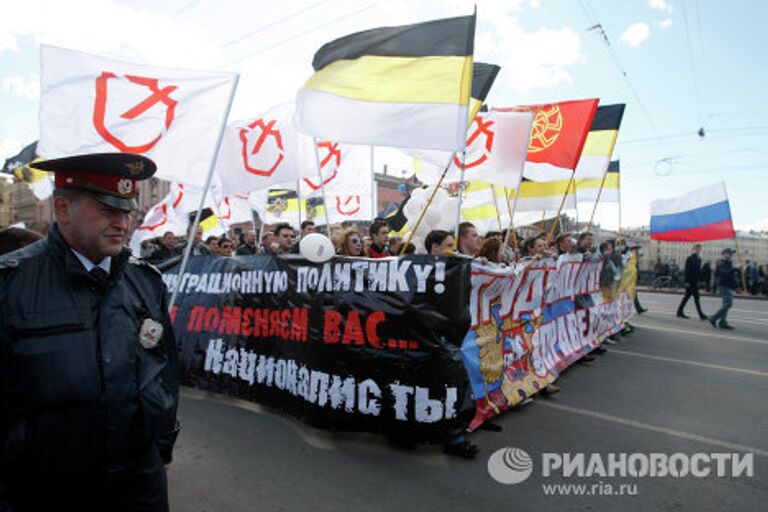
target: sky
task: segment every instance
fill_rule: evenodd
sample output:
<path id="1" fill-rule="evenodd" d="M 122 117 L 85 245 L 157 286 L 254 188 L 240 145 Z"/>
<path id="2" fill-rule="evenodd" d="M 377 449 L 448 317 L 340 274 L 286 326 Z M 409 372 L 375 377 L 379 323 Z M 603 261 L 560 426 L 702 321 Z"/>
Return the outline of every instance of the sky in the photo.
<path id="1" fill-rule="evenodd" d="M 325 42 L 361 30 L 471 13 L 476 3 L 478 16 L 474 60 L 499 64 L 502 69 L 486 103 L 499 107 L 598 97 L 602 104 L 627 103 L 627 107 L 614 155 L 621 160 L 622 188 L 621 226 L 634 227 L 650 224 L 650 201 L 725 180 L 736 229 L 768 229 L 768 206 L 765 191 L 768 179 L 768 68 L 761 64 L 768 40 L 763 20 L 768 19 L 768 3 L 760 0 L 622 0 L 494 0 L 471 2 L 460 0 L 284 0 L 277 2 L 258 0 L 67 0 L 28 0 L 3 3 L 0 15 L 0 160 L 8 157 L 38 138 L 39 74 L 39 44 L 46 43 L 132 62 L 189 69 L 223 69 L 240 73 L 240 82 L 229 120 L 252 118 L 278 104 L 294 100 L 295 94 L 312 72 L 311 63 L 315 51 Z M 377 167 L 387 163 L 390 170 L 410 170 L 412 162 L 395 151 L 377 151 Z M 606 229 L 619 226 L 619 210 L 615 204 L 600 205 L 596 217 Z M 578 214 L 588 217 L 592 206 L 584 204 Z"/>

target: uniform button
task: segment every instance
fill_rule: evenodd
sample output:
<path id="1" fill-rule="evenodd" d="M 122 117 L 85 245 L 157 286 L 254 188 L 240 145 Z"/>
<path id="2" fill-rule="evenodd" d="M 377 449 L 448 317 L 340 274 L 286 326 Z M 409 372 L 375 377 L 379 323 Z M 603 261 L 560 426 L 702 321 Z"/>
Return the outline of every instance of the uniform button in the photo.
<path id="1" fill-rule="evenodd" d="M 109 357 L 105 357 L 104 359 L 104 363 L 105 365 L 109 365 L 111 362 L 111 358 Z"/>

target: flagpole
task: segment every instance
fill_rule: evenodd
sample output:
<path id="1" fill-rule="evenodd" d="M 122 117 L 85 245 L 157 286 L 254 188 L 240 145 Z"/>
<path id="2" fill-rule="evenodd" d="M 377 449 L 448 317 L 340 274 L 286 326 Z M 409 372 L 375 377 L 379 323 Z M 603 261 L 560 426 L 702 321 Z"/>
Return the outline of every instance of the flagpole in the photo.
<path id="1" fill-rule="evenodd" d="M 734 242 L 735 242 L 737 258 L 739 262 L 741 278 L 742 278 L 742 285 L 745 292 L 748 292 L 746 284 L 746 270 L 747 270 L 744 266 L 744 262 L 741 255 L 741 252 L 738 240 L 738 235 L 734 227 Z M 726 203 L 728 206 L 729 217 L 731 218 L 731 223 L 733 226 L 732 216 L 730 210 L 730 202 L 727 195 L 727 189 L 725 189 L 725 185 L 723 182 L 723 187 L 725 191 L 726 199 Z M 620 193 L 619 196 L 620 199 Z"/>
<path id="2" fill-rule="evenodd" d="M 559 224 L 560 219 L 562 210 L 565 204 L 566 199 L 574 181 L 575 175 L 575 170 L 573 170 L 564 194 L 559 208 L 554 222 L 548 234 L 547 239 L 547 244 L 550 243 Z"/>
<path id="3" fill-rule="evenodd" d="M 617 240 L 622 240 L 622 214 L 621 191 L 620 180 L 621 178 L 619 174 L 618 188 L 617 193 L 618 191 L 618 235 Z M 607 175 L 607 169 L 606 172 Z"/>
<path id="4" fill-rule="evenodd" d="M 375 219 L 377 214 L 376 193 L 377 189 L 376 185 L 375 168 L 375 164 L 374 147 L 372 144 L 370 147 L 370 163 L 371 185 L 371 220 Z"/>
<path id="5" fill-rule="evenodd" d="M 324 214 L 326 223 L 326 229 L 329 239 L 332 233 L 331 232 L 328 211 L 328 205 L 326 199 L 323 175 L 317 147 L 317 141 L 315 137 L 313 137 L 313 149 L 316 160 L 318 175 L 320 180 L 321 196 L 322 194 Z M 299 199 L 299 206 L 301 209 L 301 203 Z"/>
<path id="6" fill-rule="evenodd" d="M 575 209 L 575 224 L 576 230 L 578 230 L 579 218 L 579 213 L 578 206 L 579 202 L 578 200 L 577 187 L 574 191 Z"/>
<path id="7" fill-rule="evenodd" d="M 517 237 L 516 230 L 514 226 L 513 217 L 515 213 L 520 191 L 521 186 L 521 182 L 519 182 L 516 191 L 514 201 L 511 207 L 509 201 L 509 194 L 507 188 L 505 187 L 510 218 L 509 228 L 511 232 L 515 246 L 515 250 L 519 252 L 519 241 Z"/>
<path id="8" fill-rule="evenodd" d="M 296 188 L 298 207 L 298 220 L 299 230 L 301 230 L 302 216 L 302 210 L 306 207 L 302 204 L 300 192 L 301 188 L 301 178 L 297 178 L 297 183 Z"/>
<path id="9" fill-rule="evenodd" d="M 602 192 L 607 175 L 607 168 L 603 175 L 596 199 L 589 221 L 586 231 L 590 231 L 596 211 Z M 619 219 L 621 215 L 620 191 L 619 192 Z"/>
<path id="10" fill-rule="evenodd" d="M 519 242 L 516 231 L 514 227 L 513 217 L 515 213 L 521 191 L 525 167 L 525 163 L 527 159 L 527 154 L 530 147 L 530 141 L 535 124 L 535 114 L 532 113 L 528 136 L 529 146 L 525 148 L 526 153 L 520 172 L 520 177 L 517 184 L 514 201 L 510 213 L 510 229 L 513 234 L 513 241 L 515 244 L 515 250 L 517 251 L 517 255 L 519 258 Z M 509 209 L 509 199 L 507 193 L 507 203 Z"/>
<path id="11" fill-rule="evenodd" d="M 499 232 L 503 231 L 502 223 L 501 220 L 500 211 L 498 207 L 496 193 L 495 185 L 491 185 L 491 191 L 492 189 L 494 208 L 495 206 Z"/>
<path id="12" fill-rule="evenodd" d="M 192 235 L 188 237 L 187 244 L 185 248 L 177 279 L 168 306 L 169 311 L 171 311 L 177 298 L 184 272 L 186 268 L 199 224 L 202 210 L 211 184 L 217 158 L 227 121 L 239 80 L 239 74 L 234 73 L 234 82 L 230 92 L 225 113 L 222 117 L 214 153 L 210 163 L 208 173 L 191 231 Z"/>
<path id="13" fill-rule="evenodd" d="M 465 172 L 465 165 L 466 149 L 462 153 L 460 172 L 460 180 L 458 190 L 458 203 L 456 219 L 456 223 L 454 231 L 454 250 L 459 249 L 459 225 L 461 222 L 461 215 L 463 195 L 463 191 Z"/>
<path id="14" fill-rule="evenodd" d="M 263 247 L 262 240 L 264 224 L 262 220 L 257 231 L 255 228 L 256 236 L 256 244 L 257 252 L 261 253 L 262 251 L 263 253 Z M 254 229 L 255 227 L 255 217 L 254 219 Z"/>
<path id="15" fill-rule="evenodd" d="M 404 255 L 408 246 L 411 242 L 428 208 L 431 204 L 436 194 L 449 170 L 452 161 L 456 154 L 456 151 L 454 151 L 445 167 L 443 172 L 433 190 L 426 204 L 422 210 L 414 226 L 411 228 L 409 236 L 407 240 L 403 245 L 401 249 L 400 255 Z"/>
<path id="16" fill-rule="evenodd" d="M 734 231 L 735 236 L 734 240 L 736 248 L 737 257 L 739 261 L 739 265 L 742 282 L 743 290 L 748 293 L 746 282 L 746 273 L 747 269 L 744 265 L 744 260 L 742 259 L 740 247 L 738 241 L 738 236 L 735 230 Z"/>

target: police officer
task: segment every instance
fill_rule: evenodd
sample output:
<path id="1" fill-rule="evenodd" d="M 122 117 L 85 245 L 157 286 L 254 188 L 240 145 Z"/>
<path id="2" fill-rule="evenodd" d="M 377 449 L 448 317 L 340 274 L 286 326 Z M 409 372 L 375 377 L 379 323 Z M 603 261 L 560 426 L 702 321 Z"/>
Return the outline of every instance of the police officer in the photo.
<path id="1" fill-rule="evenodd" d="M 155 171 L 155 164 L 145 157 L 129 154 L 95 154 L 38 162 L 34 167 L 55 173 L 54 205 L 56 221 L 46 238 L 0 258 L 0 460 L 0 511 L 5 504 L 18 511 L 35 510 L 168 510 L 166 471 L 177 432 L 178 374 L 176 346 L 167 310 L 166 290 L 156 269 L 131 258 L 126 244 L 132 212 L 136 207 L 137 182 L 149 178 Z"/>

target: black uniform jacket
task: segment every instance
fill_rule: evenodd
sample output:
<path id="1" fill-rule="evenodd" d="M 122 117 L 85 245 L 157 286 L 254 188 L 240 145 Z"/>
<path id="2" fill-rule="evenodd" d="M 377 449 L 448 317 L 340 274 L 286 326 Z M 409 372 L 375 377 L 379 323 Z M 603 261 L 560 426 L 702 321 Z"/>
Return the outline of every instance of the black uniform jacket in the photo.
<path id="1" fill-rule="evenodd" d="M 159 273 L 151 266 L 133 261 L 128 250 L 112 258 L 112 269 L 107 283 L 103 286 L 85 270 L 54 224 L 47 238 L 0 258 L 0 440 L 0 476 L 30 471 L 40 475 L 50 474 L 85 475 L 115 471 L 128 465 L 156 445 L 164 462 L 169 462 L 177 431 L 178 375 L 177 350 L 167 310 L 167 296 Z M 140 334 L 153 320 L 163 326 L 157 347 L 145 348 L 140 342 Z"/>

